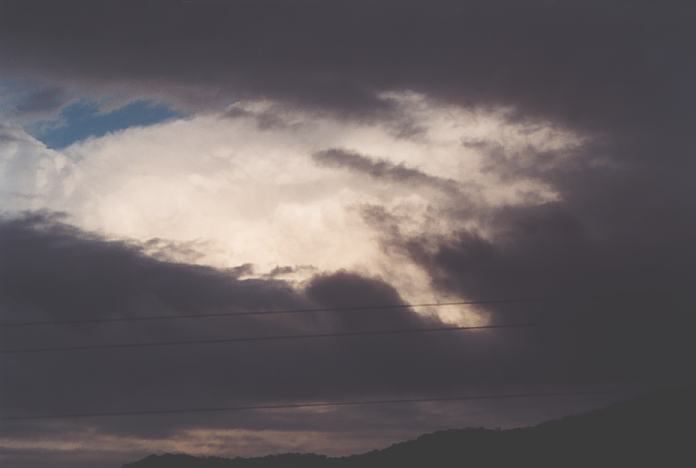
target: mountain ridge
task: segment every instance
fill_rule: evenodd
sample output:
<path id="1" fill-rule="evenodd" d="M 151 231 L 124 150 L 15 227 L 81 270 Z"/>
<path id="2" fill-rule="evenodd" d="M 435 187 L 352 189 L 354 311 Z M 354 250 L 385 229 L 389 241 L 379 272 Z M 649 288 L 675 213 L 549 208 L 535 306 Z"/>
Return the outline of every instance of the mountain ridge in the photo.
<path id="1" fill-rule="evenodd" d="M 121 468 L 361 468 L 422 467 L 429 464 L 441 468 L 468 465 L 488 468 L 519 466 L 550 467 L 696 466 L 696 423 L 696 387 L 691 386 L 632 399 L 587 412 L 541 423 L 534 426 L 502 430 L 481 428 L 451 429 L 424 434 L 414 439 L 395 443 L 388 447 L 360 454 L 336 457 L 307 453 L 292 453 L 246 458 L 199 457 L 175 454 L 152 455 L 133 463 L 125 464 Z"/>

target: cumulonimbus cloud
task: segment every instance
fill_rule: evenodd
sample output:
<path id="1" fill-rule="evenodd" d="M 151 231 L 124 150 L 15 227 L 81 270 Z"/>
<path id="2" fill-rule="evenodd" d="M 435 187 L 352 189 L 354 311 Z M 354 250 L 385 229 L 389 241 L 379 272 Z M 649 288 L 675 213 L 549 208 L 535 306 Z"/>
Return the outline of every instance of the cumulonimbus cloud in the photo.
<path id="1" fill-rule="evenodd" d="M 693 174 L 694 68 L 694 9 L 686 2 L 463 2 L 455 1 L 299 2 L 44 2 L 0 1 L 0 64 L 9 79 L 26 80 L 37 88 L 5 115 L 56 112 L 77 93 L 108 105 L 144 97 L 192 112 L 191 118 L 79 142 L 62 152 L 51 151 L 14 124 L 0 128 L 3 207 L 9 213 L 43 208 L 68 212 L 73 228 L 44 215 L 4 220 L 0 229 L 3 314 L 105 314 L 289 305 L 354 299 L 394 301 L 425 297 L 530 297 L 551 299 L 511 309 L 490 305 L 482 316 L 495 321 L 513 314 L 538 317 L 540 326 L 523 334 L 473 335 L 470 339 L 410 340 L 353 347 L 333 339 L 316 346 L 271 346 L 250 351 L 166 350 L 146 355 L 81 355 L 68 363 L 63 357 L 2 359 L 2 403 L 15 411 L 102 410 L 122 405 L 150 407 L 198 400 L 202 394 L 216 401 L 375 395 L 487 386 L 498 388 L 637 382 L 672 384 L 692 379 L 689 358 L 694 355 L 691 283 L 696 231 Z M 107 330 L 73 327 L 53 335 L 58 340 L 153 339 L 185 334 L 355 329 L 358 317 L 318 316 L 296 322 L 243 321 L 223 326 L 196 324 Z M 163 423 L 148 419 L 139 423 L 99 422 L 98 433 L 152 436 L 167 430 Z M 245 418 L 239 426 L 298 429 L 296 418 Z M 52 430 L 50 425 L 2 429 L 15 439 Z M 403 410 L 365 416 L 373 426 L 405 418 Z M 191 418 L 170 426 L 178 431 L 218 423 Z M 456 194 L 431 189 L 451 179 L 465 189 Z M 43 339 L 40 331 L 6 338 L 29 343 Z M 409 314 L 406 325 L 426 323 L 428 316 Z M 431 408 L 423 417 L 450 422 Z M 226 241 L 221 248 L 201 233 Z M 357 430 L 347 414 L 346 433 Z"/>

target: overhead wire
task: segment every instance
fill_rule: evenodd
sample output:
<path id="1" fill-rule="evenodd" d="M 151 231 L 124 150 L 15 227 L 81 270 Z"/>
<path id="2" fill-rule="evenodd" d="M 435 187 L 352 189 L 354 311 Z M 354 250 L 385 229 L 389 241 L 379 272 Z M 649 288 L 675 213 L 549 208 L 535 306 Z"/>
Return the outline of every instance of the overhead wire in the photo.
<path id="1" fill-rule="evenodd" d="M 335 338 L 380 336 L 448 332 L 501 329 L 512 328 L 526 328 L 536 326 L 533 322 L 516 323 L 497 324 L 474 326 L 452 326 L 448 327 L 391 329 L 345 332 L 286 335 L 278 335 L 220 338 L 181 340 L 145 342 L 60 346 L 0 349 L 0 355 L 37 353 L 83 351 L 90 350 L 107 350 L 177 346 L 242 343 L 272 341 Z"/>
<path id="2" fill-rule="evenodd" d="M 403 398 L 368 400 L 348 400 L 328 402 L 314 402 L 226 406 L 215 407 L 181 408 L 135 410 L 92 412 L 82 412 L 58 414 L 28 415 L 0 416 L 0 422 L 58 419 L 76 419 L 127 416 L 209 413 L 245 411 L 293 409 L 358 406 L 440 402 L 452 402 L 478 400 L 493 400 L 527 398 L 545 398 L 579 396 L 592 396 L 607 395 L 609 391 L 566 391 L 564 392 L 539 392 L 496 394 L 463 395 L 413 398 Z"/>
<path id="3" fill-rule="evenodd" d="M 218 312 L 210 312 L 183 314 L 170 314 L 87 318 L 74 318 L 55 320 L 14 321 L 0 321 L 0 328 L 21 327 L 97 324 L 149 321 L 235 317 L 281 315 L 334 312 L 386 311 L 390 310 L 428 307 L 432 308 L 439 307 L 463 305 L 488 305 L 538 302 L 542 299 L 524 298 L 515 299 L 498 299 L 440 302 L 413 304 L 397 304 L 331 307 L 305 308 Z"/>

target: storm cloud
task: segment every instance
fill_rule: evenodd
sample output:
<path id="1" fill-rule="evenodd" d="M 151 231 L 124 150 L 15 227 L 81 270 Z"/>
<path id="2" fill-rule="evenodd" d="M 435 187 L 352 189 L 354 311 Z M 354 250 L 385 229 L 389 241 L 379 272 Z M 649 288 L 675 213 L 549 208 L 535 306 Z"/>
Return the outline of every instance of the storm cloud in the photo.
<path id="1" fill-rule="evenodd" d="M 376 179 L 391 182 L 402 183 L 406 185 L 412 184 L 430 187 L 447 192 L 451 195 L 457 195 L 458 189 L 456 181 L 429 175 L 417 169 L 408 167 L 402 164 L 394 164 L 388 161 L 376 159 L 350 151 L 333 148 L 314 153 L 311 157 L 320 165 L 328 167 L 342 168 L 364 174 Z"/>
<path id="2" fill-rule="evenodd" d="M 457 393 L 485 388 L 509 389 L 566 385 L 563 381 L 535 383 L 525 371 L 531 369 L 534 344 L 527 329 L 461 332 L 468 335 L 358 337 L 259 343 L 159 347 L 143 349 L 3 355 L 0 362 L 3 378 L 0 413 L 21 415 L 149 408 L 172 408 L 386 396 Z M 0 243 L 2 247 L 0 303 L 4 322 L 134 317 L 317 307 L 350 307 L 402 304 L 398 292 L 386 282 L 344 271 L 318 274 L 300 291 L 279 280 L 239 279 L 240 269 L 222 270 L 155 259 L 144 254 L 142 246 L 83 232 L 63 222 L 59 215 L 35 214 L 1 221 Z M 422 328 L 444 326 L 436 317 L 422 316 L 407 308 L 394 310 L 351 310 L 272 316 L 209 318 L 2 328 L 3 349 L 155 341 Z M 97 419 L 89 422 L 90 437 L 141 437 L 146 439 L 173 437 L 198 428 L 256 430 L 270 426 L 282 431 L 326 430 L 327 419 L 310 413 L 302 423 L 290 414 L 260 413 L 237 416 L 233 421 L 194 414 L 180 418 Z M 81 421 L 49 422 L 3 423 L 3 440 L 48 437 L 56 427 L 77 437 L 86 437 Z M 344 420 L 332 430 L 349 434 L 384 412 L 384 427 L 394 429 L 406 414 L 390 409 L 350 413 L 338 408 L 334 417 Z M 420 427 L 429 427 L 426 416 L 435 409 L 411 407 L 409 419 L 422 412 Z M 524 414 L 522 406 L 510 414 Z"/>
<path id="3" fill-rule="evenodd" d="M 132 1 L 95 3 L 77 0 L 57 5 L 47 1 L 2 1 L 0 60 L 7 72 L 61 81 L 67 87 L 78 85 L 128 93 L 166 93 L 194 106 L 214 106 L 222 100 L 265 97 L 295 105 L 335 111 L 357 116 L 389 111 L 389 102 L 378 95 L 385 91 L 407 89 L 470 106 L 502 105 L 515 107 L 522 118 L 541 117 L 557 123 L 602 132 L 609 127 L 625 130 L 637 126 L 675 127 L 675 116 L 692 112 L 694 95 L 690 85 L 695 70 L 688 49 L 693 40 L 694 8 L 687 2 L 586 2 L 434 1 L 425 8 L 420 1 L 338 2 L 303 0 L 288 5 L 273 1 L 201 2 Z"/>
<path id="4" fill-rule="evenodd" d="M 64 153 L 48 149 L 15 123 L 1 123 L 2 194 L 22 194 L 23 204 L 4 203 L 0 229 L 0 312 L 4 321 L 47 320 L 408 303 L 420 295 L 466 300 L 520 298 L 529 302 L 472 306 L 464 318 L 495 324 L 534 320 L 533 328 L 431 335 L 153 348 L 146 353 L 135 350 L 0 356 L 0 414 L 34 414 L 438 394 L 474 391 L 675 385 L 693 380 L 693 295 L 696 229 L 695 154 L 696 65 L 693 58 L 696 10 L 689 1 L 352 1 L 68 1 L 0 0 L 0 63 L 4 81 L 29 87 L 0 113 L 23 122 L 58 114 L 78 96 L 108 109 L 137 100 L 163 103 L 190 116 L 186 119 L 76 144 Z M 390 311 L 350 311 L 306 314 L 0 329 L 3 348 L 312 333 L 444 326 L 443 315 L 414 307 Z M 304 431 L 303 450 L 318 433 L 353 440 L 350 450 L 370 445 L 350 438 L 359 433 L 402 435 L 401 428 L 460 423 L 440 407 L 410 407 L 331 411 L 339 422 L 331 428 L 321 414 L 250 413 L 233 420 L 197 416 L 4 425 L 0 430 L 7 448 L 66 429 L 78 439 L 86 434 L 180 441 L 194 430 Z M 468 422 L 508 426 L 579 406 L 579 404 L 467 408 Z M 250 230 L 225 246 L 240 262 L 206 264 L 211 255 L 198 253 L 201 225 L 219 238 L 239 233 L 245 224 Z M 186 242 L 143 235 L 175 218 L 192 224 Z M 77 208 L 66 218 L 51 212 L 54 199 Z M 41 466 L 34 449 L 12 449 L 34 458 L 26 466 Z M 293 261 L 270 265 L 284 254 Z M 322 446 L 341 452 L 339 441 Z M 239 222 L 216 225 L 210 218 Z"/>

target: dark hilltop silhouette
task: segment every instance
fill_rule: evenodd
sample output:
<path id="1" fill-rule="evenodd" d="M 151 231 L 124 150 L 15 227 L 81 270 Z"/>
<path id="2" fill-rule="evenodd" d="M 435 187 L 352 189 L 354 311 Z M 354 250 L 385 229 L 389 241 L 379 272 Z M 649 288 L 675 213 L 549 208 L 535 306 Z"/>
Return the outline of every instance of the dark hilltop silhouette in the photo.
<path id="1" fill-rule="evenodd" d="M 506 467 L 592 468 L 601 467 L 696 467 L 696 402 L 696 386 L 639 398 L 590 412 L 543 423 L 533 427 L 504 430 L 478 429 L 447 430 L 424 435 L 414 440 L 398 443 L 385 449 L 344 457 L 330 457 L 312 454 L 286 454 L 261 457 L 228 459 L 207 457 L 202 458 L 185 455 L 153 455 L 134 463 L 126 464 L 122 468 L 381 468 Z"/>

